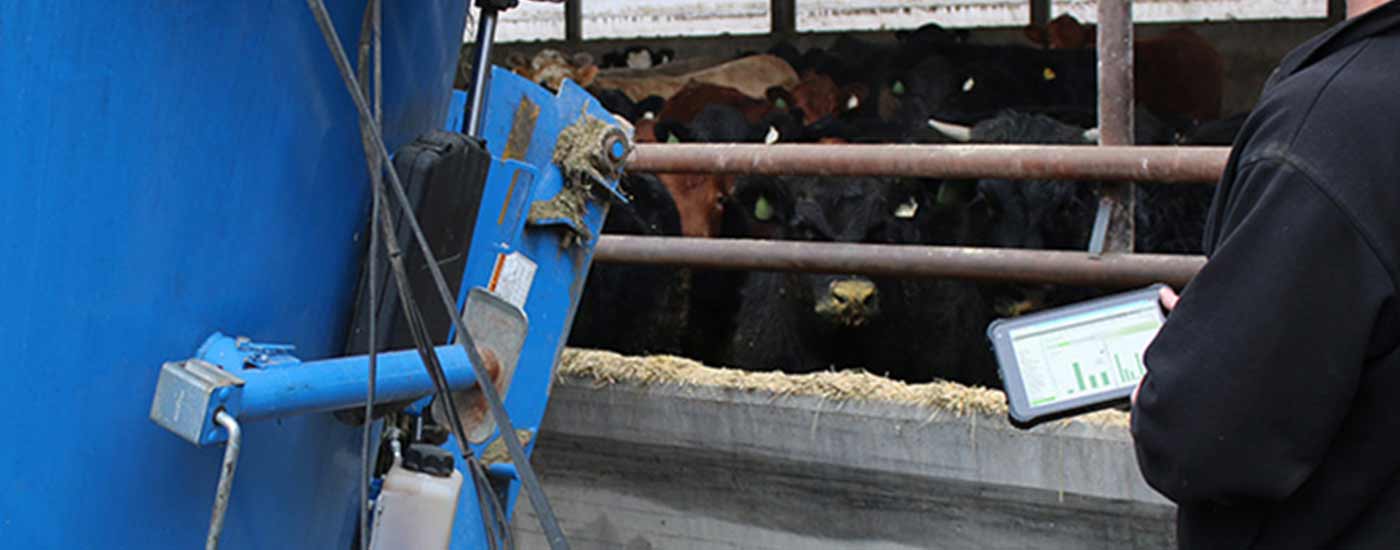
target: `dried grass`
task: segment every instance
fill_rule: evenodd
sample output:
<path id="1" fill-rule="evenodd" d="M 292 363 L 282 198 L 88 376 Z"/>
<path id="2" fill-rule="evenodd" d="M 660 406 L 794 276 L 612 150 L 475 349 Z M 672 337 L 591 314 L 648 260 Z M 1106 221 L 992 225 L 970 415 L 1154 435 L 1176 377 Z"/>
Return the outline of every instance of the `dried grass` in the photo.
<path id="1" fill-rule="evenodd" d="M 693 360 L 672 356 L 629 357 L 606 351 L 567 349 L 563 355 L 559 370 L 560 375 L 590 380 L 605 384 L 625 383 L 640 386 L 666 385 L 678 387 L 707 387 L 770 395 L 775 397 L 792 396 L 816 397 L 838 402 L 885 402 L 945 411 L 961 417 L 973 413 L 1003 417 L 1007 414 L 1004 392 L 942 381 L 925 384 L 908 384 L 859 370 L 794 374 L 708 367 Z M 1128 414 L 1118 411 L 1103 411 L 1077 417 L 1071 420 L 1103 425 L 1127 426 Z"/>

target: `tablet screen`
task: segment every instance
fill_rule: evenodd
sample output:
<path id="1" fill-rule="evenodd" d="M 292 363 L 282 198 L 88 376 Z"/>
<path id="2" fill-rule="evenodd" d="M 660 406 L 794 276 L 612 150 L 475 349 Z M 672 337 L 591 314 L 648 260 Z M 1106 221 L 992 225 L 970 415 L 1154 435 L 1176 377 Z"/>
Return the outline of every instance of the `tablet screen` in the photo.
<path id="1" fill-rule="evenodd" d="M 1007 331 L 1023 382 L 1027 402 L 1032 407 L 1040 407 L 1134 387 L 1145 373 L 1142 355 L 1163 324 L 1163 317 L 1155 300 L 1134 302 L 1025 325 Z"/>

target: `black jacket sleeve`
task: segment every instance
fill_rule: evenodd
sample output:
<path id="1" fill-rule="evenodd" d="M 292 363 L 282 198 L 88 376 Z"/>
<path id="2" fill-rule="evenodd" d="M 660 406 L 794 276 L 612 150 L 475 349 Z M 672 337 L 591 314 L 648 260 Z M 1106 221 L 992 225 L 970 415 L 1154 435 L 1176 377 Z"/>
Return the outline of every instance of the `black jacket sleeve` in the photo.
<path id="1" fill-rule="evenodd" d="M 1231 183 L 1227 202 L 1217 212 L 1216 245 L 1209 263 L 1182 294 L 1182 299 L 1144 358 L 1148 371 L 1133 410 L 1132 426 L 1140 467 L 1149 484 L 1176 502 L 1226 504 L 1280 500 L 1293 493 L 1321 462 L 1356 393 L 1373 327 L 1386 297 L 1392 294 L 1392 278 L 1351 219 L 1316 181 L 1282 158 L 1243 164 Z"/>

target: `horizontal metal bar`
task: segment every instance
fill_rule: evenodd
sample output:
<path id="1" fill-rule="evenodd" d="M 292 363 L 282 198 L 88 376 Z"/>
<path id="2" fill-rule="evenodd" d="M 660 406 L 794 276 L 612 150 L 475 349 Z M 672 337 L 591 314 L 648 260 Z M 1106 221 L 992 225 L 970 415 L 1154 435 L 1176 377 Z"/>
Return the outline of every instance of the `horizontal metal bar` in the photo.
<path id="1" fill-rule="evenodd" d="M 246 381 L 242 391 L 242 406 L 238 419 L 247 422 L 337 410 L 364 405 L 368 375 L 366 355 L 307 362 L 294 366 L 238 370 L 237 375 Z M 434 386 L 416 349 L 377 354 L 376 402 L 383 403 L 415 399 L 434 392 Z M 435 348 L 451 388 L 467 389 L 475 384 L 475 378 L 465 352 L 458 346 L 450 345 Z"/>
<path id="2" fill-rule="evenodd" d="M 876 276 L 934 277 L 1031 283 L 1049 283 L 1098 287 L 1128 287 L 1163 282 L 1179 287 L 1184 285 L 1206 264 L 1203 256 L 1140 254 L 1109 254 L 1095 259 L 1083 252 L 962 247 L 720 239 L 608 236 L 604 235 L 597 246 L 595 260 L 599 262 L 681 266 L 717 269 L 854 274 Z"/>
<path id="3" fill-rule="evenodd" d="M 638 144 L 627 170 L 646 172 L 788 175 L 845 176 L 874 175 L 963 179 L 984 178 L 1121 181 L 1143 181 L 1173 183 L 1215 183 L 1221 178 L 1230 150 L 1224 147 L 1128 146 L 1111 147 L 1024 145 L 779 144 L 775 145 L 736 144 Z"/>

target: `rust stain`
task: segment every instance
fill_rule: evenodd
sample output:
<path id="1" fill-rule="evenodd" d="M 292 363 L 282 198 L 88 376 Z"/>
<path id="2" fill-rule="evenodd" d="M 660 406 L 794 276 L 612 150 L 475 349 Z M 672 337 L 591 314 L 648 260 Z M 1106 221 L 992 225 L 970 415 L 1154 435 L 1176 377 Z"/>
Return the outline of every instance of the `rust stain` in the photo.
<path id="1" fill-rule="evenodd" d="M 520 176 L 520 170 L 515 170 L 504 201 L 498 218 L 498 225 L 502 225 L 507 212 L 511 203 L 511 199 L 513 195 L 513 191 L 516 186 Z"/>
<path id="2" fill-rule="evenodd" d="M 541 108 L 526 97 L 522 97 L 513 117 L 512 129 L 508 137 L 503 159 L 508 160 L 523 160 L 532 141 L 533 134 Z"/>

